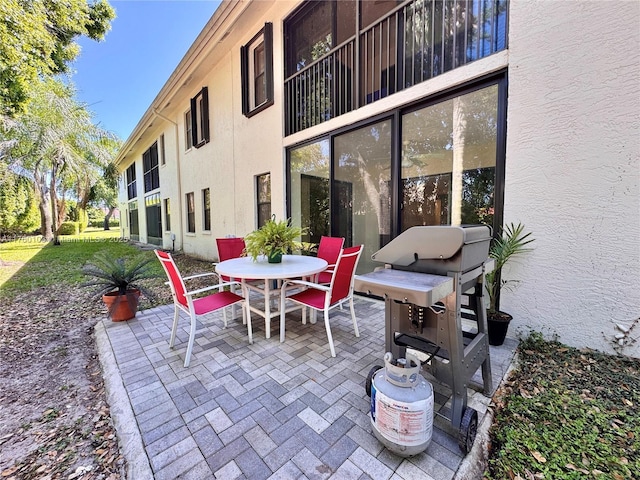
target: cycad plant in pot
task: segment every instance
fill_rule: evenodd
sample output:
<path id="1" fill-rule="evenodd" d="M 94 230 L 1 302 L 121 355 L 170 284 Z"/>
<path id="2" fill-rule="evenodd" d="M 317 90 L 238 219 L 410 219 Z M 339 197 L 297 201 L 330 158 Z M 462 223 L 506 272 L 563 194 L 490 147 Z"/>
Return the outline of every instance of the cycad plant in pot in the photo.
<path id="1" fill-rule="evenodd" d="M 268 259 L 268 263 L 277 263 L 281 262 L 282 255 L 290 252 L 299 247 L 299 243 L 295 240 L 302 235 L 303 231 L 300 227 L 291 225 L 291 219 L 277 221 L 274 214 L 271 219 L 264 224 L 261 228 L 246 235 L 245 238 L 245 251 L 248 256 L 251 256 L 255 262 L 260 255 L 265 255 Z"/>
<path id="2" fill-rule="evenodd" d="M 101 296 L 107 308 L 109 317 L 114 321 L 122 321 L 134 318 L 138 308 L 138 303 L 141 293 L 148 297 L 152 297 L 151 293 L 140 284 L 140 280 L 156 278 L 160 275 L 152 267 L 153 258 L 138 256 L 130 259 L 120 258 L 114 258 L 104 253 L 98 253 L 82 269 L 85 276 L 90 279 L 81 285 L 95 287 L 97 296 Z"/>
<path id="3" fill-rule="evenodd" d="M 523 223 L 516 224 L 510 223 L 502 228 L 501 235 L 493 240 L 488 256 L 494 260 L 494 269 L 485 275 L 485 285 L 489 299 L 489 306 L 487 314 L 489 341 L 490 345 L 501 345 L 504 341 L 512 316 L 498 309 L 498 301 L 501 292 L 514 288 L 520 280 L 506 279 L 502 278 L 502 268 L 512 257 L 529 252 L 534 249 L 526 246 L 534 241 L 530 232 L 525 233 Z"/>

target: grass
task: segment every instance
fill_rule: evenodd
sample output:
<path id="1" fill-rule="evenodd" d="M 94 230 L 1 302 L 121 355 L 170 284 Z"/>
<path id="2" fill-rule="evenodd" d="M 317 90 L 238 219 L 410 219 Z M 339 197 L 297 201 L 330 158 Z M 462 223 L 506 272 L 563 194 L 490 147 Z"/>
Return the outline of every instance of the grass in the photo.
<path id="1" fill-rule="evenodd" d="M 129 243 L 119 240 L 119 230 L 88 229 L 79 235 L 60 237 L 61 245 L 57 246 L 50 243 L 41 242 L 39 236 L 27 237 L 2 244 L 0 254 L 0 289 L 0 298 L 12 298 L 17 294 L 34 290 L 54 284 L 79 284 L 85 279 L 81 267 L 97 253 L 106 251 L 110 256 L 127 258 L 140 255 L 146 257 L 153 258 L 153 251 L 141 251 Z M 164 276 L 160 263 L 156 261 L 153 265 L 156 274 Z"/>
<path id="2" fill-rule="evenodd" d="M 497 479 L 600 479 L 625 480 L 640 477 L 640 361 L 622 356 L 608 355 L 594 351 L 571 348 L 555 341 L 545 341 L 540 334 L 534 333 L 519 344 L 519 364 L 506 385 L 494 400 L 496 404 L 495 420 L 491 430 L 492 449 L 490 453 L 489 469 L 484 478 Z"/>

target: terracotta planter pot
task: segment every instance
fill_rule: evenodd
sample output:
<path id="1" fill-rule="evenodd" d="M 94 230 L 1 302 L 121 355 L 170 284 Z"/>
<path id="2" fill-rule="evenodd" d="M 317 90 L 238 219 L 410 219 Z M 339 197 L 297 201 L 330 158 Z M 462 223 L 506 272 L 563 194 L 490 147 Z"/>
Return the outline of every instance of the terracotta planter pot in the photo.
<path id="1" fill-rule="evenodd" d="M 121 295 L 116 291 L 105 294 L 102 298 L 108 310 L 108 315 L 114 322 L 125 321 L 134 318 L 137 312 L 140 293 L 140 291 L 136 289 L 137 290 L 128 290 L 126 295 Z"/>
<path id="2" fill-rule="evenodd" d="M 514 318 L 509 314 L 499 311 L 494 314 L 487 313 L 489 344 L 494 346 L 498 346 L 504 344 L 510 321 Z"/>

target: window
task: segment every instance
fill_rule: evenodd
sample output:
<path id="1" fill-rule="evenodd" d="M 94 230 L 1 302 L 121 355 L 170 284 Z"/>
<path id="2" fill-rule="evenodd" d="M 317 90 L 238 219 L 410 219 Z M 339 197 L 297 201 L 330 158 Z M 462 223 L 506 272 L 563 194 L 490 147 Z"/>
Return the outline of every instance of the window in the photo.
<path id="1" fill-rule="evenodd" d="M 506 0 L 443 1 L 439 0 L 356 0 L 350 1 L 316 0 L 300 2 L 300 7 L 284 20 L 284 60 L 285 74 L 283 95 L 284 105 L 285 134 L 290 135 L 344 114 L 481 58 L 486 57 L 507 48 L 508 23 L 510 2 Z"/>
<path id="2" fill-rule="evenodd" d="M 258 228 L 262 227 L 271 217 L 271 191 L 270 174 L 268 173 L 256 176 L 257 194 L 257 202 Z"/>
<path id="3" fill-rule="evenodd" d="M 158 152 L 158 147 L 157 142 L 155 142 L 148 150 L 143 153 L 144 185 L 144 189 L 145 193 L 155 189 L 159 188 Z"/>
<path id="4" fill-rule="evenodd" d="M 494 224 L 494 200 L 498 139 L 499 85 L 493 85 L 405 113 L 402 117 L 401 148 L 401 229 L 405 230 L 413 226 L 421 225 Z"/>
<path id="5" fill-rule="evenodd" d="M 208 95 L 208 87 L 203 87 L 201 91 L 194 97 L 190 100 L 191 124 L 191 129 L 192 145 L 197 148 L 198 148 L 210 141 L 209 132 L 209 118 Z"/>
<path id="6" fill-rule="evenodd" d="M 410 227 L 425 225 L 487 224 L 496 227 L 502 223 L 504 172 L 504 135 L 506 123 L 506 79 L 501 76 L 469 84 L 445 98 L 435 97 L 404 109 L 399 109 L 374 123 L 362 123 L 347 131 L 341 129 L 322 138 L 289 149 L 287 161 L 287 213 L 294 223 L 306 228 L 308 233 L 301 240 L 316 243 L 320 235 L 344 236 L 346 245 L 365 244 L 365 250 L 357 271 L 371 271 L 377 265 L 367 258 L 391 239 Z"/>
<path id="7" fill-rule="evenodd" d="M 187 233 L 195 233 L 195 210 L 194 193 L 192 192 L 186 194 L 187 224 Z"/>
<path id="8" fill-rule="evenodd" d="M 193 146 L 192 123 L 191 114 L 191 110 L 188 110 L 185 114 L 185 150 L 190 150 Z"/>
<path id="9" fill-rule="evenodd" d="M 356 2 L 350 2 L 327 0 L 311 2 L 304 2 L 300 8 L 291 16 L 285 20 L 285 32 L 286 76 L 291 76 L 321 57 L 356 34 Z"/>
<path id="10" fill-rule="evenodd" d="M 138 208 L 138 201 L 134 201 L 129 203 L 129 220 L 130 236 L 132 240 L 139 240 L 139 231 Z"/>
<path id="11" fill-rule="evenodd" d="M 202 190 L 203 214 L 203 231 L 211 231 L 211 223 L 210 194 L 210 190 L 211 189 L 207 188 Z"/>
<path id="12" fill-rule="evenodd" d="M 165 150 L 165 139 L 164 134 L 161 134 L 159 141 L 160 145 L 160 157 L 161 165 L 165 165 L 166 161 Z"/>
<path id="13" fill-rule="evenodd" d="M 302 238 L 302 242 L 319 243 L 322 235 L 331 235 L 330 226 L 330 198 L 329 193 L 330 171 L 330 143 L 328 138 L 312 143 L 291 149 L 289 155 L 289 170 L 291 217 L 294 223 L 300 225 L 306 229 Z"/>
<path id="14" fill-rule="evenodd" d="M 136 180 L 135 163 L 126 169 L 127 197 L 128 199 L 132 199 L 137 196 L 136 185 Z"/>
<path id="15" fill-rule="evenodd" d="M 170 200 L 171 199 L 168 198 L 164 199 L 164 207 L 165 227 L 165 231 L 169 231 L 171 230 L 170 211 Z"/>
<path id="16" fill-rule="evenodd" d="M 162 245 L 162 225 L 161 206 L 160 195 L 156 193 L 145 197 L 145 207 L 147 236 L 147 242 L 156 245 Z"/>
<path id="17" fill-rule="evenodd" d="M 273 104 L 273 42 L 272 23 L 266 23 L 263 29 L 246 45 L 241 48 L 242 102 L 243 114 L 250 117 Z"/>

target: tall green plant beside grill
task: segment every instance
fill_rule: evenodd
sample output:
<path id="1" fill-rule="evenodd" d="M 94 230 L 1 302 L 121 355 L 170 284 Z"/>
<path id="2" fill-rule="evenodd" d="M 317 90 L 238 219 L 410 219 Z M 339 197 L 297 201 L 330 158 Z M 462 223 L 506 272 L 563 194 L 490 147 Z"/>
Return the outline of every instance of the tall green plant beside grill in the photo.
<path id="1" fill-rule="evenodd" d="M 494 270 L 485 275 L 485 286 L 489 299 L 489 305 L 487 312 L 490 342 L 493 345 L 500 345 L 504 340 L 509 323 L 512 318 L 510 314 L 500 311 L 497 304 L 501 292 L 514 288 L 520 280 L 502 278 L 502 269 L 507 262 L 514 257 L 534 250 L 527 246 L 532 243 L 535 239 L 531 237 L 531 232 L 526 232 L 523 223 L 510 223 L 502 228 L 500 237 L 493 240 L 488 256 L 494 260 Z"/>

